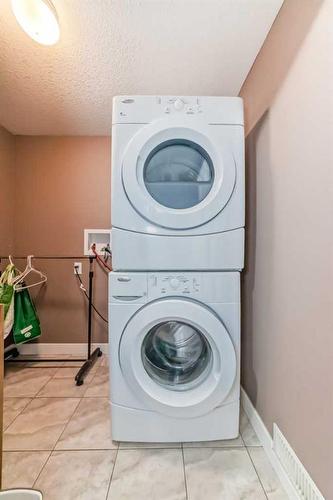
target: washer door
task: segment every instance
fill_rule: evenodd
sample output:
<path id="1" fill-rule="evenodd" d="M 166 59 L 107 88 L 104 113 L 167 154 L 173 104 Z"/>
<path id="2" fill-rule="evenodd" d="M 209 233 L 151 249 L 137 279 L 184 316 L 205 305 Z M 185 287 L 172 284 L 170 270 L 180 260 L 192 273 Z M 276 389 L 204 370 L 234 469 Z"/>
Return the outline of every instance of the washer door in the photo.
<path id="1" fill-rule="evenodd" d="M 228 332 L 213 311 L 193 300 L 179 299 L 163 299 L 151 303 L 138 311 L 128 323 L 121 338 L 119 350 L 120 363 L 123 375 L 129 386 L 147 409 L 158 411 L 166 415 L 182 417 L 192 417 L 205 414 L 223 402 L 232 388 L 237 372 L 236 354 Z"/>
<path id="2" fill-rule="evenodd" d="M 123 158 L 122 177 L 125 191 L 133 207 L 147 220 L 163 227 L 175 229 L 187 229 L 199 226 L 209 221 L 221 211 L 228 202 L 235 186 L 236 178 L 235 161 L 232 152 L 226 149 L 221 154 L 220 147 L 218 151 L 209 138 L 209 128 L 192 121 L 179 122 L 170 117 L 150 124 L 140 130 L 130 142 Z"/>

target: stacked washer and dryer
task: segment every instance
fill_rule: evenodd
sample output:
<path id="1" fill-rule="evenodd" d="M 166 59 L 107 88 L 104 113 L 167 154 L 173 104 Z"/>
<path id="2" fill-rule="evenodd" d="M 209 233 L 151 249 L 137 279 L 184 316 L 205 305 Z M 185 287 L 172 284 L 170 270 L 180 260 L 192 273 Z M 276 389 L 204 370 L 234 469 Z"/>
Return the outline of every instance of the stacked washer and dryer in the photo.
<path id="1" fill-rule="evenodd" d="M 225 97 L 122 96 L 114 98 L 112 137 L 112 237 L 113 269 L 109 279 L 109 324 L 112 432 L 113 439 L 121 441 L 165 442 L 234 439 L 239 432 L 240 358 L 240 274 L 244 261 L 244 141 L 242 99 Z"/>

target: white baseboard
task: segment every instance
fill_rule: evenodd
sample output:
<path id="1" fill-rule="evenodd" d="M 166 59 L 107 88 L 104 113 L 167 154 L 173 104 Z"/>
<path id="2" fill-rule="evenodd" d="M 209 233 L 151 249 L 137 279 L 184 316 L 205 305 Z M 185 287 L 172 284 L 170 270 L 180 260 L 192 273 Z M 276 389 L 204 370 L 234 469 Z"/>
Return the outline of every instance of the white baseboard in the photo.
<path id="1" fill-rule="evenodd" d="M 19 351 L 21 355 L 41 356 L 45 357 L 50 356 L 54 356 L 58 355 L 67 356 L 67 355 L 79 357 L 86 357 L 87 353 L 87 344 L 83 343 L 28 343 L 17 346 Z M 108 354 L 108 344 L 106 343 L 96 344 L 98 343 L 92 343 L 92 351 L 99 346 L 104 354 Z"/>
<path id="2" fill-rule="evenodd" d="M 307 498 L 315 498 L 313 499 L 321 498 L 325 500 L 324 497 L 314 496 L 304 496 L 299 494 L 297 490 L 275 452 L 273 445 L 273 439 L 251 401 L 243 388 L 241 388 L 241 400 L 243 408 L 259 439 L 268 457 L 273 468 L 278 476 L 285 491 L 291 500 L 307 500 Z M 313 481 L 308 474 L 309 482 Z M 298 458 L 299 465 L 304 468 Z"/>

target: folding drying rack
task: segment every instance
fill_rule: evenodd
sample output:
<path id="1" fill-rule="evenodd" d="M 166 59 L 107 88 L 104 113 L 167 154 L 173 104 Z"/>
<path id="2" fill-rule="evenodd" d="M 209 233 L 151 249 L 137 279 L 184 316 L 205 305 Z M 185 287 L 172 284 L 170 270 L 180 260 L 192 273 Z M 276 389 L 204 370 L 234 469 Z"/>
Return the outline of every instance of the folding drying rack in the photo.
<path id="1" fill-rule="evenodd" d="M 81 358 L 70 359 L 66 358 L 32 358 L 16 359 L 19 355 L 19 351 L 15 345 L 5 352 L 5 361 L 18 362 L 65 362 L 82 361 L 83 364 L 78 371 L 75 377 L 76 385 L 80 386 L 84 383 L 84 379 L 96 361 L 98 357 L 102 356 L 102 351 L 98 346 L 92 353 L 92 330 L 93 288 L 94 266 L 95 255 L 91 256 L 34 256 L 33 259 L 44 260 L 84 260 L 89 259 L 89 266 L 88 297 L 88 308 L 87 331 L 87 358 Z M 13 256 L 12 259 L 26 259 L 26 256 Z M 0 265 L 3 258 L 8 260 L 8 256 L 0 256 Z"/>

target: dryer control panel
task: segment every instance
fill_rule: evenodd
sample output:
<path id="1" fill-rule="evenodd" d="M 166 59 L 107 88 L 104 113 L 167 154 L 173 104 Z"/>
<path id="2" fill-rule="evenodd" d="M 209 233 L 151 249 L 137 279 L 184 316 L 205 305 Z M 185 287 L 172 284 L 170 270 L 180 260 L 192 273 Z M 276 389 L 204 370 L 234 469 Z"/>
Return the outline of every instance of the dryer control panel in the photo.
<path id="1" fill-rule="evenodd" d="M 158 119 L 171 117 L 189 120 L 192 117 L 205 123 L 226 125 L 230 124 L 243 126 L 244 122 L 243 115 L 243 106 L 241 98 L 237 97 L 195 96 L 151 96 L 124 95 L 113 98 L 112 124 L 124 123 L 133 124 L 142 124 L 150 123 Z"/>
<path id="2" fill-rule="evenodd" d="M 189 296 L 191 297 L 199 295 L 201 287 L 201 282 L 200 275 L 185 274 L 176 272 L 171 274 L 153 273 L 149 274 L 148 283 L 148 293 L 149 299 L 159 298 L 165 296 Z"/>

